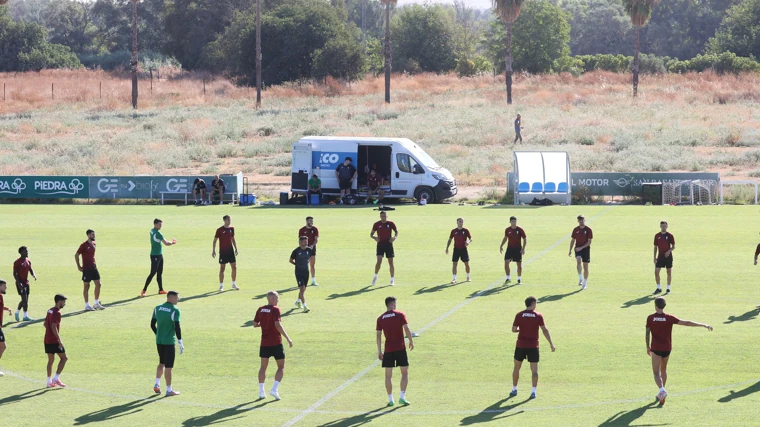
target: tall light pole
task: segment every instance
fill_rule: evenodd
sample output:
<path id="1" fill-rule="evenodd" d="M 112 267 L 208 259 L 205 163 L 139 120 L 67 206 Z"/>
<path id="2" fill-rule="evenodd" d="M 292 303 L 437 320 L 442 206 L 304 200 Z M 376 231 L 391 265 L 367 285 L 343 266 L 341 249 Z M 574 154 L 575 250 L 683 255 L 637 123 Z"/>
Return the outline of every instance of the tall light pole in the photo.
<path id="1" fill-rule="evenodd" d="M 138 91 L 138 82 L 137 73 L 138 69 L 137 40 L 137 4 L 138 0 L 131 0 L 132 4 L 132 50 L 131 67 L 132 89 L 132 103 L 133 109 L 137 109 Z"/>
<path id="2" fill-rule="evenodd" d="M 257 0 L 256 3 L 256 108 L 259 108 L 261 105 L 261 91 L 262 87 L 261 80 L 261 64 L 262 60 L 261 43 L 261 29 L 260 10 L 260 6 L 261 0 Z"/>

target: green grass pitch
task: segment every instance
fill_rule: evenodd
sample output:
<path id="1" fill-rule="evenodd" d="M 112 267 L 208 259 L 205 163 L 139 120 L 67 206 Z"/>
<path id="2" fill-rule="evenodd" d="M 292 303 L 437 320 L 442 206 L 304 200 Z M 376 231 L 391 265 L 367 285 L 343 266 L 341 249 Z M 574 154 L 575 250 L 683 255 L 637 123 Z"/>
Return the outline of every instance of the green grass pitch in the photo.
<path id="1" fill-rule="evenodd" d="M 58 291 L 69 297 L 61 332 L 70 359 L 62 377 L 69 389 L 44 390 L 45 364 L 42 323 L 17 324 L 6 315 L 4 329 L 8 347 L 0 363 L 0 410 L 6 423 L 31 425 L 60 424 L 161 425 L 350 426 L 368 423 L 379 425 L 453 426 L 485 423 L 560 426 L 619 425 L 758 426 L 757 409 L 760 405 L 759 332 L 760 272 L 751 262 L 758 238 L 757 207 L 552 207 L 535 209 L 506 207 L 402 206 L 388 215 L 398 226 L 396 287 L 388 287 L 388 269 L 384 264 L 377 286 L 370 287 L 375 259 L 369 232 L 379 213 L 368 208 L 320 208 L 310 209 L 211 207 L 2 205 L 2 277 L 10 281 L 5 303 L 15 309 L 18 299 L 10 275 L 18 246 L 27 245 L 39 280 L 32 282 L 30 316 L 41 319 Z M 652 240 L 661 219 L 668 220 L 676 241 L 673 290 L 666 311 L 682 318 L 712 324 L 716 331 L 676 326 L 667 388 L 671 395 L 663 408 L 654 406 L 655 387 L 644 343 L 645 319 L 653 310 Z M 185 354 L 177 356 L 173 386 L 183 394 L 172 398 L 154 397 L 152 387 L 157 361 L 154 337 L 149 327 L 152 308 L 164 301 L 153 282 L 148 298 L 137 297 L 149 269 L 149 230 L 155 217 L 163 218 L 166 239 L 177 238 L 179 245 L 165 248 L 164 288 L 180 291 Z M 413 331 L 422 332 L 410 357 L 409 407 L 387 409 L 382 370 L 376 363 L 374 320 L 384 311 L 383 298 L 394 294 Z M 280 392 L 283 401 L 257 400 L 259 330 L 251 328 L 253 315 L 269 289 L 280 290 L 284 326 L 293 339 Z M 523 367 L 519 396 L 508 400 L 515 336 L 510 325 L 528 295 L 536 296 L 558 350 L 552 354 L 542 336 L 538 399 L 528 401 L 530 376 L 528 365 Z M 306 215 L 313 215 L 321 233 L 317 266 L 318 287 L 308 287 L 309 314 L 292 311 L 296 293 L 292 268 L 287 261 Z M 73 257 L 88 227 L 96 230 L 105 312 L 82 313 L 81 281 Z M 243 290 L 218 293 L 218 264 L 210 257 L 213 234 L 225 213 L 231 214 L 240 251 L 238 281 Z M 503 259 L 497 249 L 512 213 L 529 236 L 522 286 L 503 287 Z M 475 238 L 470 248 L 473 282 L 451 286 L 450 257 L 443 254 L 448 234 L 460 215 Z M 576 214 L 584 213 L 595 233 L 588 289 L 579 293 L 574 260 L 566 255 Z M 274 371 L 271 364 L 266 389 L 271 387 Z M 399 373 L 393 378 L 397 400 Z"/>

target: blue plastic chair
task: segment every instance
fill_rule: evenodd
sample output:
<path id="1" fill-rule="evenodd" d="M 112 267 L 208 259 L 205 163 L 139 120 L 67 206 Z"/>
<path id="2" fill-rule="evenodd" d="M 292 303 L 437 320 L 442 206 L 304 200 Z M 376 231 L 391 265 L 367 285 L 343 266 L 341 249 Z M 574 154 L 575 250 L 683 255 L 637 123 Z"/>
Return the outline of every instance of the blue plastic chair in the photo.
<path id="1" fill-rule="evenodd" d="M 557 191 L 559 193 L 567 193 L 568 191 L 568 186 L 566 182 L 562 182 L 558 184 Z"/>
<path id="2" fill-rule="evenodd" d="M 535 182 L 532 184 L 531 191 L 533 193 L 541 193 L 542 191 L 543 186 L 541 182 Z"/>
<path id="3" fill-rule="evenodd" d="M 525 182 L 520 182 L 518 188 L 518 192 L 522 193 L 526 193 L 530 191 L 530 188 L 529 183 Z"/>
<path id="4" fill-rule="evenodd" d="M 547 193 L 553 193 L 556 191 L 556 187 L 555 183 L 551 182 L 547 182 L 546 184 L 545 182 L 544 191 Z"/>

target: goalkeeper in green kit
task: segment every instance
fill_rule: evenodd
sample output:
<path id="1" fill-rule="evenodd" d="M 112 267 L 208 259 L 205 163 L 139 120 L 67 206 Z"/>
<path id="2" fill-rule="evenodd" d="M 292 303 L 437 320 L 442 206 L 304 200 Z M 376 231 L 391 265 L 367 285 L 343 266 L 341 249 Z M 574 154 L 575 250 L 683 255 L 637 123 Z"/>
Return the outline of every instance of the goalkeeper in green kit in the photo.
<path id="1" fill-rule="evenodd" d="M 179 343 L 180 354 L 183 354 L 184 350 L 181 333 L 180 322 L 180 310 L 176 306 L 179 301 L 179 294 L 175 291 L 169 291 L 167 294 L 167 302 L 155 307 L 151 322 L 151 328 L 156 336 L 156 341 L 159 358 L 159 362 L 156 373 L 156 378 L 154 388 L 155 394 L 160 394 L 160 380 L 165 371 L 166 392 L 166 396 L 175 396 L 181 393 L 172 388 L 172 369 L 174 365 L 175 357 L 175 342 Z"/>

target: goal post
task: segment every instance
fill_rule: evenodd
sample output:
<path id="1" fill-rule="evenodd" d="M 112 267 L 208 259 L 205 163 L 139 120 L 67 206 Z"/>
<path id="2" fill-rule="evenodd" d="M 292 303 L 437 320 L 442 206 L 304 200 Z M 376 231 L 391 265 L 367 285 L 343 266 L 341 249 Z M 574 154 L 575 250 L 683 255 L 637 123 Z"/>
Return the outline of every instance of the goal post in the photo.
<path id="1" fill-rule="evenodd" d="M 662 192 L 663 194 L 663 205 L 709 205 L 718 203 L 718 182 L 713 180 L 674 180 L 663 182 Z"/>
<path id="2" fill-rule="evenodd" d="M 758 182 L 753 180 L 720 180 L 720 204 L 758 204 Z"/>

